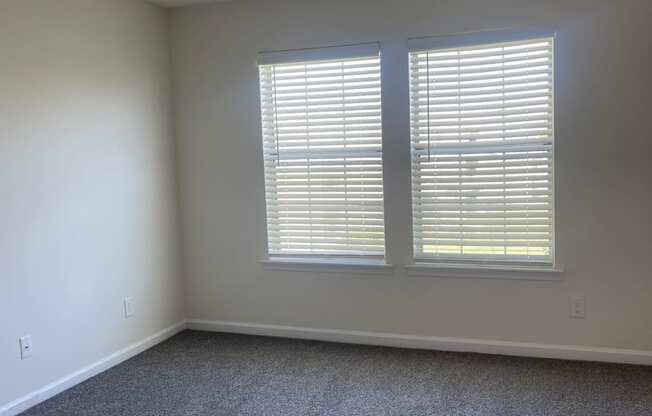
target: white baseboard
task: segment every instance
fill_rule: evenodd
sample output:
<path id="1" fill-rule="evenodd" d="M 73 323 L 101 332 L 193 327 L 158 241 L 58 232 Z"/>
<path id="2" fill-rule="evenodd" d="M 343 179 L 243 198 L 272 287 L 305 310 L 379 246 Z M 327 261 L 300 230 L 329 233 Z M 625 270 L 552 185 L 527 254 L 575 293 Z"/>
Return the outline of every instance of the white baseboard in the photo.
<path id="1" fill-rule="evenodd" d="M 110 355 L 71 374 L 57 380 L 41 388 L 14 401 L 0 407 L 0 416 L 14 416 L 52 397 L 57 394 L 78 384 L 136 355 L 178 333 L 186 328 L 186 322 L 182 321 L 167 328 Z"/>
<path id="2" fill-rule="evenodd" d="M 573 345 L 560 345 L 460 338 L 408 335 L 348 330 L 324 329 L 224 321 L 188 320 L 187 329 L 257 335 L 283 337 L 346 343 L 447 351 L 466 352 L 557 359 L 647 365 L 652 365 L 652 351 L 594 347 Z"/>

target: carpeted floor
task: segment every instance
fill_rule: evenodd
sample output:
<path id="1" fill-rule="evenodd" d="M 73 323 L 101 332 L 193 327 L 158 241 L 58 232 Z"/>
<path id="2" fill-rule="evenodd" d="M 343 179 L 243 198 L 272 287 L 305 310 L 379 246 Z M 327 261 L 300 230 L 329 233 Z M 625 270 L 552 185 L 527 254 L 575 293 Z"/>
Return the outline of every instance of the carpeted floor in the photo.
<path id="1" fill-rule="evenodd" d="M 609 416 L 652 415 L 652 367 L 632 366 L 399 349 L 190 331 L 184 331 L 171 339 L 27 411 L 24 415 L 76 415 L 129 416 L 202 415 L 395 415 L 488 416 L 493 415 L 544 416 Z"/>

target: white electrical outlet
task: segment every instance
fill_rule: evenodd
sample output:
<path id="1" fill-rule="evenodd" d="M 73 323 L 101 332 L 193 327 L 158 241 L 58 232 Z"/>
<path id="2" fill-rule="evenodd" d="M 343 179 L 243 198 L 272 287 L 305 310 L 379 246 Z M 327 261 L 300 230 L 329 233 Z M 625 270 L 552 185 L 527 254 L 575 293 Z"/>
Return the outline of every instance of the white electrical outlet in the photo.
<path id="1" fill-rule="evenodd" d="M 586 318 L 586 304 L 584 296 L 572 296 L 570 299 L 570 316 L 573 318 Z"/>
<path id="2" fill-rule="evenodd" d="M 33 352 L 33 348 L 31 335 L 26 335 L 24 336 L 19 338 L 19 343 L 21 354 L 21 360 L 23 360 L 30 357 L 31 356 Z"/>
<path id="3" fill-rule="evenodd" d="M 125 318 L 128 318 L 134 315 L 134 311 L 133 298 L 131 297 L 127 297 L 125 298 L 124 299 L 124 312 Z"/>

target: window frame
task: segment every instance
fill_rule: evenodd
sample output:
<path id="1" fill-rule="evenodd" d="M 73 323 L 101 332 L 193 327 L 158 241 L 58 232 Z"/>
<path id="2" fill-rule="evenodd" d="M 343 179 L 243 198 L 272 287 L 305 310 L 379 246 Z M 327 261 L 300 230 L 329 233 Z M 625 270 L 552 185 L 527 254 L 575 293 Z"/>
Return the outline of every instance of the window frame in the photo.
<path id="1" fill-rule="evenodd" d="M 299 253 L 284 253 L 280 254 L 270 252 L 269 233 L 269 220 L 267 194 L 267 185 L 265 185 L 265 256 L 261 261 L 262 266 L 271 270 L 298 271 L 312 271 L 362 273 L 386 273 L 393 270 L 393 266 L 387 263 L 387 229 L 385 211 L 385 189 L 383 147 L 383 130 L 382 99 L 383 89 L 381 48 L 378 42 L 366 43 L 275 51 L 263 51 L 258 54 L 257 63 L 258 72 L 259 114 L 263 149 L 264 149 L 265 135 L 262 128 L 262 115 L 263 115 L 260 68 L 266 65 L 301 63 L 359 59 L 377 55 L 379 62 L 380 114 L 379 124 L 381 139 L 380 163 L 383 174 L 381 184 L 382 205 L 383 253 L 357 254 Z M 267 175 L 266 159 L 263 153 L 263 172 Z"/>
<path id="2" fill-rule="evenodd" d="M 550 260 L 473 259 L 460 256 L 456 258 L 438 258 L 418 256 L 415 250 L 416 243 L 414 229 L 414 200 L 410 200 L 411 252 L 412 264 L 405 266 L 409 275 L 426 275 L 438 277 L 450 276 L 467 277 L 513 278 L 525 274 L 536 280 L 558 280 L 563 270 L 557 261 L 556 214 L 556 187 L 557 175 L 555 166 L 557 133 L 555 119 L 557 76 L 557 65 L 556 52 L 558 44 L 556 32 L 547 28 L 517 28 L 463 33 L 438 36 L 412 38 L 408 39 L 407 46 L 408 79 L 411 79 L 409 67 L 410 54 L 414 52 L 441 49 L 449 49 L 533 40 L 545 38 L 552 40 L 552 86 L 551 123 L 552 139 L 550 163 L 551 173 L 550 183 L 551 189 L 550 195 L 551 199 Z M 413 167 L 411 127 L 412 120 L 410 114 L 410 171 Z M 410 172 L 410 194 L 412 199 L 414 175 Z"/>

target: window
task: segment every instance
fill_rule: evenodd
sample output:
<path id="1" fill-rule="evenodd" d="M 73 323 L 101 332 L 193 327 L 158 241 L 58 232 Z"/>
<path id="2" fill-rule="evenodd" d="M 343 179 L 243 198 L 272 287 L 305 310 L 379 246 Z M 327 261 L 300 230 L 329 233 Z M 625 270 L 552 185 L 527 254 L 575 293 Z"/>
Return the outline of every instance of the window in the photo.
<path id="1" fill-rule="evenodd" d="M 259 57 L 259 67 L 267 213 L 268 251 L 269 256 L 384 256 L 384 228 L 381 127 L 380 62 L 378 44 L 288 52 L 262 53 Z"/>
<path id="2" fill-rule="evenodd" d="M 552 264 L 554 255 L 553 126 L 553 39 L 548 37 L 498 43 L 477 43 L 477 35 L 474 42 L 451 42 L 450 38 L 425 48 L 412 44 L 409 52 L 414 256 L 418 260 L 462 262 L 532 262 Z"/>

